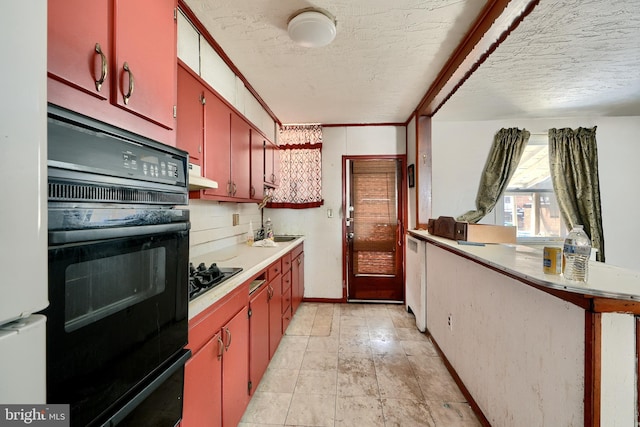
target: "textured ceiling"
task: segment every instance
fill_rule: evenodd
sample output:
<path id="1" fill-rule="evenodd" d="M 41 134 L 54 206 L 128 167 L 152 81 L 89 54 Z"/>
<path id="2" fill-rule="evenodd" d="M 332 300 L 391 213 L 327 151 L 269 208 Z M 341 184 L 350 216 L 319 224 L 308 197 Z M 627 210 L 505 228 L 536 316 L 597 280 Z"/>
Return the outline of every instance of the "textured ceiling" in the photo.
<path id="1" fill-rule="evenodd" d="M 313 4 L 304 0 L 184 0 L 237 67 L 282 123 L 403 123 L 410 117 L 441 68 L 487 2 L 483 0 L 321 0 Z M 640 115 L 640 0 L 540 0 L 539 4 L 454 95 L 435 115 L 435 120 L 474 120 L 516 117 L 543 117 L 599 115 Z M 287 20 L 296 10 L 311 6 L 320 7 L 332 13 L 338 21 L 336 39 L 329 46 L 313 49 L 296 46 L 286 35 Z"/>
<path id="2" fill-rule="evenodd" d="M 640 116 L 640 0 L 567 0 L 561 1 L 541 0 L 535 9 L 480 67 L 435 116 L 435 120 L 480 120 L 485 119 L 596 116 Z"/>
<path id="3" fill-rule="evenodd" d="M 248 81 L 282 123 L 403 123 L 410 117 L 435 77 L 485 4 L 486 0 L 346 0 L 319 0 L 313 4 L 303 0 L 185 0 L 187 4 Z M 337 18 L 337 36 L 329 46 L 310 49 L 297 46 L 288 37 L 286 29 L 288 19 L 296 10 L 312 6 L 323 8 Z"/>

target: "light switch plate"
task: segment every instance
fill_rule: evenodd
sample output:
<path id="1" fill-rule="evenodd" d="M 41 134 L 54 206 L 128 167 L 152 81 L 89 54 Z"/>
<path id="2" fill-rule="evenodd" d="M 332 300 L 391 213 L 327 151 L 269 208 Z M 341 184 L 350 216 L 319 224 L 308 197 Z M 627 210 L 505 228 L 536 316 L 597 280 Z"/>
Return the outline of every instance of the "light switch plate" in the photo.
<path id="1" fill-rule="evenodd" d="M 327 209 L 327 217 L 329 218 L 333 218 L 333 210 L 331 209 Z"/>
<path id="2" fill-rule="evenodd" d="M 232 222 L 233 226 L 235 226 L 239 225 L 239 214 L 235 213 L 232 216 Z"/>

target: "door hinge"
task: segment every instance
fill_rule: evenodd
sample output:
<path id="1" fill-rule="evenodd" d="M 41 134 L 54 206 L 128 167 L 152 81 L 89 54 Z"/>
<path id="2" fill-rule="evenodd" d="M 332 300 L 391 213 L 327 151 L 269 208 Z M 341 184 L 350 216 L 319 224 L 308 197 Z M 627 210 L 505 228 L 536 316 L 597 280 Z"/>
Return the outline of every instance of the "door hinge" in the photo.
<path id="1" fill-rule="evenodd" d="M 252 315 L 252 311 L 250 308 L 248 311 L 248 317 L 249 319 Z"/>
<path id="2" fill-rule="evenodd" d="M 173 118 L 176 118 L 177 116 L 177 105 L 174 105 L 173 108 Z"/>
<path id="3" fill-rule="evenodd" d="M 174 8 L 174 20 L 178 21 L 177 20 L 178 14 L 178 8 Z"/>
<path id="4" fill-rule="evenodd" d="M 248 391 L 250 392 L 252 388 L 252 381 L 249 381 L 248 384 Z"/>

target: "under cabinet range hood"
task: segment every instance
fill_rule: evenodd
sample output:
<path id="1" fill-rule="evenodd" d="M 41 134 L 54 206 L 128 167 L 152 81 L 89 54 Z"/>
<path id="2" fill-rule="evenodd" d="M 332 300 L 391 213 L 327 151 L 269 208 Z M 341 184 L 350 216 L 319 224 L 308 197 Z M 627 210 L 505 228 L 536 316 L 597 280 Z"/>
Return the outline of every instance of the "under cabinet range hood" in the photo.
<path id="1" fill-rule="evenodd" d="M 203 177 L 201 173 L 201 169 L 200 165 L 189 163 L 189 167 L 188 188 L 191 191 L 195 190 L 208 189 L 218 189 L 218 183 L 210 179 Z"/>

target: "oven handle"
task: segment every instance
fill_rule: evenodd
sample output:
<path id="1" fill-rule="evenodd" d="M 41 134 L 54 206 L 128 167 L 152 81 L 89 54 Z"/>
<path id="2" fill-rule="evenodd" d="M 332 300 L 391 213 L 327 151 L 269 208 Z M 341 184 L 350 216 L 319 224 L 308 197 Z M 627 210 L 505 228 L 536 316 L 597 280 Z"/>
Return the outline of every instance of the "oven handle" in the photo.
<path id="1" fill-rule="evenodd" d="M 110 228 L 105 228 L 74 230 L 49 231 L 48 236 L 49 242 L 49 246 L 98 240 L 114 239 L 124 237 L 133 237 L 162 234 L 176 232 L 188 231 L 190 228 L 190 222 L 181 222 L 177 223 L 148 225 Z"/>
<path id="2" fill-rule="evenodd" d="M 191 357 L 191 350 L 183 350 L 181 355 L 165 370 L 161 374 L 145 387 L 104 423 L 103 422 L 102 427 L 110 427 L 115 426 L 122 422 L 126 417 L 148 397 L 156 390 L 179 369 L 183 367 L 188 359 Z"/>

